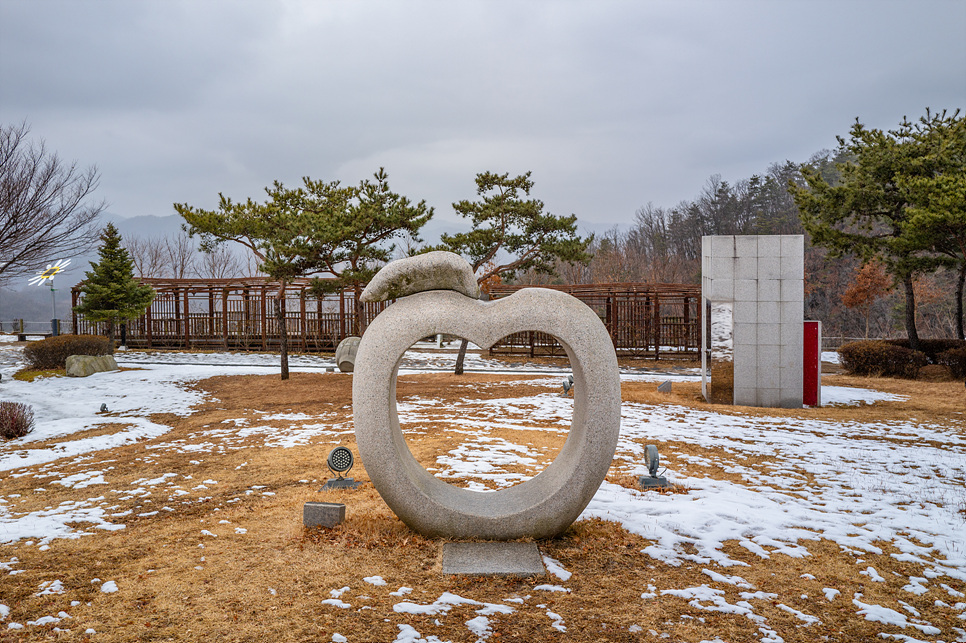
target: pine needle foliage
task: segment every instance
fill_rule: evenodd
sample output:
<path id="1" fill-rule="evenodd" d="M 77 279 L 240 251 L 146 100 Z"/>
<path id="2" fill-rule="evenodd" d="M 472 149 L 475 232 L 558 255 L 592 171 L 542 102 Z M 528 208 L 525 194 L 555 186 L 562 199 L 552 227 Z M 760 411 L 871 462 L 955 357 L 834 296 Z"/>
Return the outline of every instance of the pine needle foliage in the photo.
<path id="1" fill-rule="evenodd" d="M 463 200 L 452 205 L 456 213 L 472 222 L 472 229 L 467 232 L 441 235 L 441 244 L 434 249 L 450 251 L 461 255 L 468 260 L 477 276 L 478 283 L 489 283 L 495 278 L 512 279 L 516 273 L 530 270 L 544 274 L 554 274 L 557 262 L 587 264 L 592 257 L 587 251 L 594 237 L 582 238 L 577 234 L 576 215 L 562 216 L 544 212 L 544 202 L 529 197 L 533 183 L 530 171 L 512 178 L 506 173 L 481 172 L 476 177 L 477 201 Z M 462 339 L 454 373 L 461 375 L 468 342 Z"/>
<path id="2" fill-rule="evenodd" d="M 143 285 L 134 277 L 133 263 L 126 249 L 121 246 L 121 237 L 113 224 L 108 224 L 101 235 L 101 245 L 98 250 L 99 260 L 91 263 L 91 271 L 88 271 L 80 290 L 82 298 L 80 304 L 72 309 L 92 322 L 106 322 L 108 331 L 107 336 L 112 349 L 116 325 L 138 317 L 143 314 L 155 296 L 155 292 L 151 287 Z"/>
<path id="3" fill-rule="evenodd" d="M 476 176 L 478 201 L 465 200 L 452 204 L 456 213 L 472 222 L 472 229 L 468 232 L 442 235 L 440 249 L 460 254 L 468 260 L 475 271 L 484 270 L 477 278 L 481 282 L 495 275 L 511 280 L 516 273 L 532 269 L 540 273 L 553 273 L 556 261 L 586 263 L 592 257 L 586 252 L 592 238 L 582 238 L 577 234 L 576 215 L 562 216 L 544 212 L 544 202 L 529 197 L 533 184 L 530 172 L 511 178 L 508 173 L 500 174 L 485 171 Z"/>
<path id="4" fill-rule="evenodd" d="M 802 223 L 813 244 L 827 248 L 831 257 L 856 255 L 865 260 L 878 257 L 905 292 L 905 324 L 911 347 L 918 348 L 919 338 L 916 323 L 916 300 L 914 289 L 915 277 L 934 272 L 940 267 L 957 265 L 961 245 L 947 242 L 958 234 L 966 241 L 961 215 L 947 211 L 956 202 L 957 188 L 966 163 L 961 113 L 933 113 L 928 110 L 917 122 L 904 119 L 897 129 L 886 131 L 865 127 L 857 118 L 847 138 L 839 137 L 839 157 L 848 160 L 837 164 L 838 178 L 832 183 L 816 169 L 803 164 L 800 169 L 805 185 L 790 182 L 789 189 L 799 209 Z"/>
<path id="5" fill-rule="evenodd" d="M 319 296 L 349 287 L 356 291 L 354 334 L 360 334 L 361 306 L 358 296 L 367 282 L 383 263 L 389 260 L 393 250 L 392 239 L 407 234 L 418 239 L 418 230 L 431 218 L 433 211 L 423 201 L 415 204 L 389 189 L 387 172 L 381 167 L 371 180 L 362 181 L 358 186 L 343 186 L 338 181 L 328 182 L 303 177 L 303 187 L 289 188 L 278 181 L 265 190 L 268 198 L 261 204 L 250 199 L 237 203 L 220 193 L 217 210 L 204 210 L 185 204 L 174 204 L 175 210 L 183 217 L 189 236 L 200 235 L 202 251 L 212 252 L 219 243 L 229 241 L 239 243 L 250 250 L 259 263 L 259 270 L 278 283 L 274 306 L 280 334 L 281 379 L 289 378 L 285 301 L 285 286 L 294 279 L 319 273 L 331 275 L 335 279 L 313 279 L 312 294 Z"/>

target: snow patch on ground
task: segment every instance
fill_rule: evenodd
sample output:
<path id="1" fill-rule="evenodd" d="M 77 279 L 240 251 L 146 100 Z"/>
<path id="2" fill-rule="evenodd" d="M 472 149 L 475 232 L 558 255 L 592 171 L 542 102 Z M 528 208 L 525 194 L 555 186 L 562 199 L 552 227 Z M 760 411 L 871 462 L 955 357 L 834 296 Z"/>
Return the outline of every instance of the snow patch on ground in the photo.
<path id="1" fill-rule="evenodd" d="M 605 482 L 580 517 L 615 521 L 650 542 L 642 551 L 673 566 L 686 561 L 739 569 L 745 564 L 724 554 L 724 544 L 731 540 L 763 560 L 779 552 L 798 558 L 810 555 L 799 542 L 826 538 L 849 552 L 879 552 L 882 541 L 898 548 L 897 559 L 922 564 L 924 576 L 905 579 L 904 591 L 916 596 L 931 590 L 927 580 L 942 575 L 966 582 L 966 553 L 962 546 L 962 518 L 956 515 L 966 480 L 966 419 L 953 419 L 954 426 L 901 422 L 828 422 L 795 417 L 743 416 L 675 406 L 625 403 L 622 408 L 622 427 L 614 465 L 619 474 L 644 475 L 643 445 L 659 444 L 667 478 L 688 488 L 687 494 L 655 494 Z M 138 480 L 116 482 L 107 463 L 95 463 L 82 472 L 61 473 L 62 460 L 81 461 L 99 451 L 149 437 L 148 451 L 184 453 L 200 462 L 205 453 L 244 447 L 244 441 L 258 436 L 267 447 L 284 448 L 351 431 L 351 424 L 336 424 L 330 416 L 291 412 L 232 419 L 206 428 L 193 442 L 163 438 L 168 428 L 149 419 L 154 412 L 186 415 L 205 399 L 190 383 L 213 375 L 276 373 L 278 356 L 229 355 L 190 355 L 196 363 L 179 366 L 176 354 L 160 365 L 130 350 L 121 359 L 144 370 L 100 374 L 87 379 L 49 378 L 27 384 L 8 377 L 18 366 L 7 354 L 0 361 L 1 397 L 34 405 L 39 428 L 25 439 L 0 445 L 0 470 L 18 477 L 17 467 L 36 465 L 44 487 L 90 488 L 92 497 L 33 512 L 16 512 L 18 497 L 0 495 L 0 542 L 34 539 L 41 550 L 52 540 L 125 527 L 116 520 L 133 512 L 111 508 L 114 498 L 142 498 L 155 493 L 157 505 L 200 500 L 205 490 L 219 483 L 160 470 Z M 519 483 L 530 476 L 508 470 L 523 463 L 537 469 L 545 465 L 545 455 L 526 441 L 527 431 L 567 432 L 574 401 L 555 390 L 509 400 L 475 400 L 470 386 L 462 403 L 441 413 L 437 400 L 407 399 L 398 403 L 401 422 L 418 432 L 421 422 L 450 423 L 450 430 L 465 433 L 462 445 L 437 459 L 437 476 L 465 481 L 471 489 L 490 490 Z M 818 622 L 818 618 L 776 601 L 777 595 L 758 591 L 739 574 L 702 569 L 711 584 L 682 589 L 660 589 L 650 584 L 642 597 L 682 598 L 699 610 L 741 614 L 755 622 L 763 640 L 781 640 L 755 610 L 755 601 L 767 601 L 795 617 L 804 629 Z M 482 640 L 491 635 L 494 615 L 511 614 L 515 608 L 445 593 L 431 603 L 404 600 L 393 605 L 396 614 L 443 615 L 457 606 L 476 612 L 465 624 L 470 634 Z M 865 601 L 858 593 L 852 601 L 858 617 L 931 635 L 936 627 L 922 621 L 913 607 L 899 602 L 905 613 Z M 828 404 L 855 406 L 903 398 L 873 390 L 825 386 L 822 399 Z M 624 373 L 622 380 L 696 380 L 694 373 L 656 374 Z M 448 364 L 453 356 L 425 350 L 415 352 L 409 364 Z M 544 556 L 548 571 L 564 584 L 572 577 L 558 560 Z M 331 592 L 323 604 L 338 611 L 352 606 L 341 598 L 349 586 Z M 434 641 L 407 625 L 399 625 L 398 641 Z M 88 437 L 74 434 L 114 422 L 118 430 Z M 535 368 L 534 383 L 556 389 L 558 381 Z M 487 435 L 493 426 L 517 430 L 518 440 Z M 548 626 L 565 632 L 564 618 L 547 609 Z M 47 580 L 37 593 L 65 591 L 60 580 Z M 543 584 L 533 588 L 547 593 L 571 591 L 562 585 Z M 857 569 L 877 583 L 884 577 L 867 564 Z M 365 576 L 360 582 L 376 588 L 387 584 L 381 576 Z M 964 596 L 961 590 L 941 583 L 951 603 Z M 0 566 L 8 574 L 21 573 L 14 558 Z M 827 601 L 838 601 L 839 589 L 823 588 Z M 272 494 L 255 483 L 247 494 Z M 742 590 L 739 600 L 725 600 L 734 587 Z M 404 597 L 413 590 L 402 586 L 391 596 Z M 0 604 L 0 621 L 9 617 L 9 607 Z M 118 590 L 115 581 L 107 581 L 101 591 Z M 85 532 L 66 526 L 70 523 L 86 523 Z M 522 604 L 527 598 L 512 596 L 506 603 Z M 916 640 L 904 634 L 888 634 L 896 640 Z M 966 605 L 960 601 L 948 609 L 964 612 Z M 107 415 L 97 412 L 102 401 L 111 409 Z M 213 366 L 198 365 L 199 358 L 218 363 Z M 306 360 L 305 369 L 326 362 Z M 269 422 L 288 423 L 285 432 Z M 474 364 L 491 362 L 477 355 Z M 228 527 L 243 535 L 245 527 Z"/>

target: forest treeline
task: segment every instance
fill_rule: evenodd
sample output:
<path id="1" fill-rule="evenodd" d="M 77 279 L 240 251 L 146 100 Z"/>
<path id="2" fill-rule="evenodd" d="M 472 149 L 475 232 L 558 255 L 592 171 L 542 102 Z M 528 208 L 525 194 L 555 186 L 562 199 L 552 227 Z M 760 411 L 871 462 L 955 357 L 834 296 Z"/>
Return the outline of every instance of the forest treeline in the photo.
<path id="1" fill-rule="evenodd" d="M 595 236 L 588 249 L 592 257 L 588 264 L 557 262 L 553 275 L 528 271 L 517 274 L 511 283 L 535 285 L 541 284 L 638 282 L 699 284 L 702 235 L 780 234 L 805 234 L 797 207 L 788 190 L 789 182 L 803 184 L 799 163 L 787 161 L 770 165 L 765 172 L 730 184 L 718 175 L 711 175 L 695 197 L 668 208 L 649 203 L 639 208 L 630 224 Z M 905 300 L 888 277 L 881 297 L 855 302 L 854 288 L 864 264 L 856 257 L 829 258 L 826 250 L 806 242 L 806 318 L 822 320 L 825 336 L 854 337 L 902 337 Z M 139 277 L 222 278 L 257 274 L 257 264 L 221 245 L 211 254 L 198 252 L 195 242 L 183 234 L 176 237 L 147 239 L 132 237 L 126 242 Z M 917 318 L 922 337 L 955 337 L 955 304 L 956 272 L 946 268 L 916 279 Z M 812 156 L 807 162 L 834 183 L 837 163 L 846 160 L 827 149 Z"/>
<path id="2" fill-rule="evenodd" d="M 863 263 L 857 256 L 830 257 L 826 249 L 812 245 L 802 225 L 796 204 L 788 190 L 788 184 L 804 185 L 800 164 L 787 161 L 770 165 L 764 173 L 731 183 L 713 174 L 694 198 L 684 200 L 671 208 L 647 204 L 638 209 L 630 225 L 596 235 L 589 249 L 594 258 L 586 265 L 558 263 L 556 275 L 519 274 L 514 283 L 523 284 L 639 282 L 700 284 L 701 268 L 701 236 L 710 235 L 805 234 L 806 318 L 823 321 L 824 335 L 842 337 L 904 337 L 905 300 L 901 291 L 886 274 L 880 297 L 856 296 L 856 282 L 861 283 Z M 956 337 L 955 297 L 957 272 L 947 267 L 915 279 L 917 321 L 921 337 Z M 834 184 L 837 178 L 836 164 L 850 160 L 840 152 L 825 150 L 813 155 L 806 164 Z"/>
<path id="3" fill-rule="evenodd" d="M 595 236 L 588 249 L 592 257 L 588 264 L 557 262 L 553 275 L 528 271 L 517 274 L 511 283 L 535 285 L 541 284 L 638 282 L 699 284 L 702 235 L 763 234 L 805 234 L 796 205 L 788 190 L 789 182 L 803 184 L 799 163 L 787 161 L 772 164 L 761 174 L 731 183 L 713 174 L 693 199 L 686 199 L 669 208 L 648 203 L 637 210 L 630 224 Z M 829 258 L 826 250 L 806 242 L 806 318 L 822 320 L 825 336 L 854 337 L 903 337 L 904 300 L 900 291 L 887 278 L 883 296 L 856 304 L 849 290 L 859 278 L 863 263 L 856 257 Z M 257 275 L 257 264 L 221 245 L 212 255 L 198 252 L 195 242 L 184 234 L 176 237 L 147 239 L 132 237 L 126 241 L 139 277 L 218 278 Z M 943 269 L 916 279 L 917 316 L 922 337 L 955 337 L 955 270 Z M 807 162 L 834 183 L 837 163 L 846 159 L 827 149 L 812 156 Z"/>
<path id="4" fill-rule="evenodd" d="M 479 201 L 454 204 L 454 208 L 472 206 L 489 214 L 475 216 L 473 232 L 444 238 L 446 248 L 464 254 L 467 247 L 480 250 L 479 262 L 493 268 L 491 278 L 517 284 L 582 284 L 630 282 L 699 284 L 703 235 L 805 234 L 806 238 L 805 269 L 805 317 L 822 321 L 826 337 L 904 337 L 911 324 L 905 309 L 910 299 L 915 302 L 915 323 L 922 338 L 958 337 L 962 333 L 956 295 L 962 284 L 965 262 L 941 258 L 926 245 L 898 255 L 855 249 L 849 244 L 828 250 L 831 244 L 812 244 L 794 195 L 811 194 L 816 183 L 849 186 L 855 183 L 854 168 L 863 161 L 854 155 L 875 145 L 846 145 L 842 138 L 838 150 L 818 152 L 803 164 L 787 161 L 772 164 L 762 173 L 731 183 L 713 174 L 694 197 L 669 208 L 648 203 L 639 208 L 629 223 L 586 240 L 570 230 L 567 243 L 547 246 L 544 259 L 521 269 L 503 270 L 495 253 L 513 250 L 522 257 L 530 257 L 543 234 L 561 234 L 551 222 L 573 224 L 574 219 L 542 214 L 543 203 L 530 197 L 529 173 L 521 177 L 481 174 Z M 260 264 L 228 250 L 224 245 L 212 246 L 208 254 L 198 253 L 194 241 L 184 234 L 177 238 L 146 240 L 131 237 L 127 244 L 139 276 L 217 278 L 256 275 Z M 962 122 L 957 113 L 951 118 L 930 115 L 921 131 L 932 133 L 940 125 L 955 123 L 962 139 Z M 518 228 L 520 240 L 493 242 L 493 229 Z M 892 149 L 901 151 L 913 145 L 909 133 L 888 132 L 896 143 Z M 866 234 L 861 225 L 833 222 L 832 227 L 846 235 Z M 396 249 L 396 257 L 429 248 L 404 241 Z M 887 225 L 873 222 L 869 238 L 890 237 Z M 492 229 L 475 229 L 494 216 L 504 222 Z M 901 262 L 908 260 L 906 274 L 913 278 L 900 278 Z M 870 133 L 857 124 L 852 136 Z M 892 209 L 905 217 L 906 204 Z M 576 244 L 569 255 L 558 250 Z M 534 229 L 524 234 L 524 220 Z M 449 247 L 467 236 L 466 244 Z M 860 193 L 867 196 L 868 187 L 860 186 Z M 928 159 L 920 148 L 913 153 Z M 572 260 L 590 257 L 586 262 Z"/>

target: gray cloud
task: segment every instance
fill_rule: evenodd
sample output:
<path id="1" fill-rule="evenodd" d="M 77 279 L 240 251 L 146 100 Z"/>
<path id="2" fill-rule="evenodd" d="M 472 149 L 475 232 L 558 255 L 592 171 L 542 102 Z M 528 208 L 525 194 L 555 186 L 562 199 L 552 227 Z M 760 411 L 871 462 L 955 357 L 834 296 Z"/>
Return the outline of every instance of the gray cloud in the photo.
<path id="1" fill-rule="evenodd" d="M 642 203 L 670 205 L 695 195 L 711 173 L 736 181 L 786 159 L 802 161 L 846 133 L 856 115 L 872 127 L 894 127 L 905 114 L 917 118 L 926 108 L 966 107 L 966 46 L 960 32 L 966 21 L 966 4 L 955 0 L 907 1 L 551 2 L 171 2 L 0 0 L 0 122 L 27 120 L 64 157 L 98 165 L 102 174 L 100 193 L 120 215 L 171 214 L 173 201 L 211 207 L 220 191 L 236 198 L 255 197 L 276 178 L 294 184 L 302 175 L 355 183 L 385 165 L 395 189 L 435 206 L 440 219 L 452 218 L 450 202 L 473 196 L 476 171 L 534 172 L 535 193 L 554 213 L 576 213 L 581 220 L 600 225 L 629 221 Z"/>

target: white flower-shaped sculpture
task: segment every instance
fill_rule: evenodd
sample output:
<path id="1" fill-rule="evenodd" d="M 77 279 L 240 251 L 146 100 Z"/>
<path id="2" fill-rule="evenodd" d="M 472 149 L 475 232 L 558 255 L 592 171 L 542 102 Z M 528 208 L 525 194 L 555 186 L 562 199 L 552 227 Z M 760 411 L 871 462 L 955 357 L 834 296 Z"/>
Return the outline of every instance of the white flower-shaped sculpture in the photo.
<path id="1" fill-rule="evenodd" d="M 48 264 L 44 270 L 33 277 L 27 282 L 31 285 L 43 285 L 47 280 L 52 282 L 55 276 L 70 264 L 70 259 L 61 259 L 52 264 Z"/>

